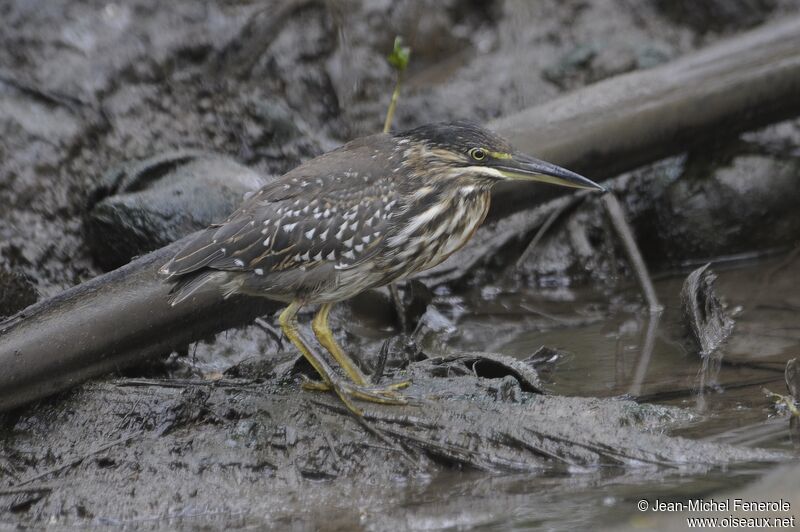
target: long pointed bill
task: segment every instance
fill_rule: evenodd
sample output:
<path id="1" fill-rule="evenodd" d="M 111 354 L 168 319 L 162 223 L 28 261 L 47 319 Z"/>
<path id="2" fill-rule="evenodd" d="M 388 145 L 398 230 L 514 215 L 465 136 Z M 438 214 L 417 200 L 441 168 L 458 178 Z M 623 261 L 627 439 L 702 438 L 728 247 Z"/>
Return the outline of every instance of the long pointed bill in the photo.
<path id="1" fill-rule="evenodd" d="M 501 161 L 494 167 L 510 180 L 523 180 L 543 182 L 568 187 L 605 191 L 606 189 L 585 177 L 553 164 L 524 155 L 516 155 L 512 157 Z"/>

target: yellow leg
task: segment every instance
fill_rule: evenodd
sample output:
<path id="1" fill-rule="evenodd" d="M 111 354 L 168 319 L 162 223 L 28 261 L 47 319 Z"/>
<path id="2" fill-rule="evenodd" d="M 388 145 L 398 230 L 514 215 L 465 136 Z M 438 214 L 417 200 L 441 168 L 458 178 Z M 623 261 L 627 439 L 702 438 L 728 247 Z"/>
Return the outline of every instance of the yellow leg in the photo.
<path id="1" fill-rule="evenodd" d="M 331 355 L 355 384 L 363 386 L 368 384 L 366 377 L 364 375 L 351 359 L 339 346 L 336 342 L 328 323 L 329 313 L 332 307 L 332 303 L 324 303 L 320 308 L 312 322 L 312 328 L 315 335 L 319 342 Z"/>
<path id="2" fill-rule="evenodd" d="M 336 342 L 328 323 L 329 314 L 333 304 L 327 303 L 322 305 L 312 322 L 312 329 L 320 344 L 327 350 L 357 386 L 369 386 L 368 378 L 362 373 L 352 360 L 340 347 Z M 401 397 L 395 391 L 408 387 L 412 383 L 409 381 L 403 381 L 379 387 L 371 387 L 370 389 L 379 394 L 396 398 Z M 303 387 L 309 390 L 329 390 L 328 384 L 324 382 L 318 383 L 306 382 Z"/>
<path id="3" fill-rule="evenodd" d="M 360 417 L 363 412 L 355 406 L 350 399 L 350 397 L 383 404 L 408 404 L 403 397 L 388 397 L 385 391 L 372 389 L 363 385 L 346 383 L 339 377 L 322 357 L 312 351 L 304 341 L 298 329 L 297 314 L 302 305 L 299 301 L 294 301 L 280 314 L 279 319 L 280 326 L 286 336 L 308 361 L 321 377 L 324 382 L 323 386 L 332 388 L 351 412 Z"/>

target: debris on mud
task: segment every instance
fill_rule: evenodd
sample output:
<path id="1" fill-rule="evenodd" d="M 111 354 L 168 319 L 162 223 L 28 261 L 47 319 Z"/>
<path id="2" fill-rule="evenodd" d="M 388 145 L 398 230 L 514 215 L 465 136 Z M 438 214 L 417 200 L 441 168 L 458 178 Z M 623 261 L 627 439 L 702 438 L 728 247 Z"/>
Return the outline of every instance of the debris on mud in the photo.
<path id="1" fill-rule="evenodd" d="M 613 465 L 624 468 L 663 468 L 677 472 L 709 468 L 742 461 L 769 461 L 781 459 L 781 453 L 739 448 L 663 436 L 664 429 L 690 421 L 687 411 L 623 400 L 546 396 L 531 392 L 512 370 L 502 378 L 498 358 L 478 355 L 413 363 L 400 377 L 414 380 L 408 394 L 416 403 L 407 407 L 366 405 L 364 423 L 355 420 L 335 397 L 322 393 L 301 391 L 296 383 L 226 378 L 213 381 L 133 379 L 87 384 L 52 400 L 24 409 L 3 418 L 1 470 L 6 471 L 0 491 L 0 505 L 15 512 L 18 521 L 34 527 L 57 514 L 59 524 L 108 523 L 137 518 L 144 507 L 162 518 L 175 511 L 191 513 L 191 508 L 272 515 L 299 490 L 317 490 L 305 480 L 345 482 L 354 493 L 367 493 L 372 485 L 431 473 L 447 468 L 544 473 L 548 471 Z M 490 361 L 492 378 L 480 377 L 470 370 L 443 379 L 431 370 L 450 363 L 467 370 L 470 362 L 480 375 L 482 361 Z"/>
<path id="2" fill-rule="evenodd" d="M 785 383 L 788 394 L 785 395 L 772 392 L 764 387 L 763 391 L 766 396 L 774 405 L 777 412 L 782 413 L 788 412 L 791 417 L 791 424 L 792 434 L 795 439 L 800 435 L 800 366 L 797 358 L 793 358 L 787 362 L 785 369 Z"/>
<path id="3" fill-rule="evenodd" d="M 529 392 L 542 393 L 544 389 L 536 371 L 529 365 L 512 357 L 493 353 L 464 353 L 428 358 L 418 368 L 429 372 L 430 376 L 447 377 L 470 375 L 487 379 L 504 379 L 510 376 L 523 391 Z"/>
<path id="4" fill-rule="evenodd" d="M 709 269 L 710 264 L 706 264 L 690 273 L 683 286 L 681 293 L 682 306 L 685 323 L 690 333 L 690 337 L 702 358 L 707 358 L 714 354 L 733 331 L 734 321 L 727 313 L 722 303 L 715 293 L 714 284 L 717 276 Z"/>

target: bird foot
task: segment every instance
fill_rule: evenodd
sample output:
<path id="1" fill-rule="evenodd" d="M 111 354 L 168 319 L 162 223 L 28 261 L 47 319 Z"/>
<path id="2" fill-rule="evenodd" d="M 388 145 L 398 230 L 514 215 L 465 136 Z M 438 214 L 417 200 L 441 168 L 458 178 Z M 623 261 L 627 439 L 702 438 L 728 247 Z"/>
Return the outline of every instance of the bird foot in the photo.
<path id="1" fill-rule="evenodd" d="M 354 414 L 361 416 L 362 411 L 353 405 L 351 399 L 357 399 L 369 402 L 387 405 L 409 405 L 408 399 L 396 391 L 406 388 L 412 384 L 410 380 L 393 383 L 384 386 L 366 385 L 359 385 L 338 379 L 334 382 L 314 381 L 303 375 L 304 382 L 302 384 L 303 389 L 310 391 L 334 391 Z"/>
<path id="2" fill-rule="evenodd" d="M 376 386 L 365 386 L 363 387 L 381 395 L 386 395 L 390 396 L 395 395 L 395 391 L 407 388 L 412 384 L 411 380 L 395 382 L 382 387 Z M 310 391 L 328 392 L 333 390 L 332 386 L 326 382 L 313 380 L 304 375 L 301 375 L 304 380 L 302 384 L 303 389 Z"/>

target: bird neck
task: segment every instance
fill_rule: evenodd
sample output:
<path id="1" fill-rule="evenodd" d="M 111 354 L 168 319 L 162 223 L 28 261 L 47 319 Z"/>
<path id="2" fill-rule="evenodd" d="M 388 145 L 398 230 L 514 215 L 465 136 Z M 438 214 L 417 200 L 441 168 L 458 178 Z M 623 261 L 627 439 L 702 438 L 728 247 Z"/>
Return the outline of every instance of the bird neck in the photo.
<path id="1" fill-rule="evenodd" d="M 438 190 L 431 186 L 424 187 L 418 190 L 417 198 L 408 202 L 405 211 L 395 226 L 393 233 L 387 240 L 388 248 L 392 250 L 386 257 L 386 264 L 382 267 L 388 272 L 386 277 L 389 281 L 430 268 L 438 264 L 464 245 L 472 236 L 484 219 L 488 211 L 490 200 L 490 191 L 488 187 L 468 183 L 458 187 L 448 187 Z"/>
<path id="2" fill-rule="evenodd" d="M 483 220 L 488 210 L 490 198 L 490 187 L 480 183 L 463 182 L 456 185 L 445 186 L 441 183 L 434 183 L 419 187 L 405 201 L 406 207 L 397 219 L 396 230 L 389 240 L 390 245 L 405 246 L 410 239 L 432 237 L 436 238 L 445 233 L 471 233 Z"/>

